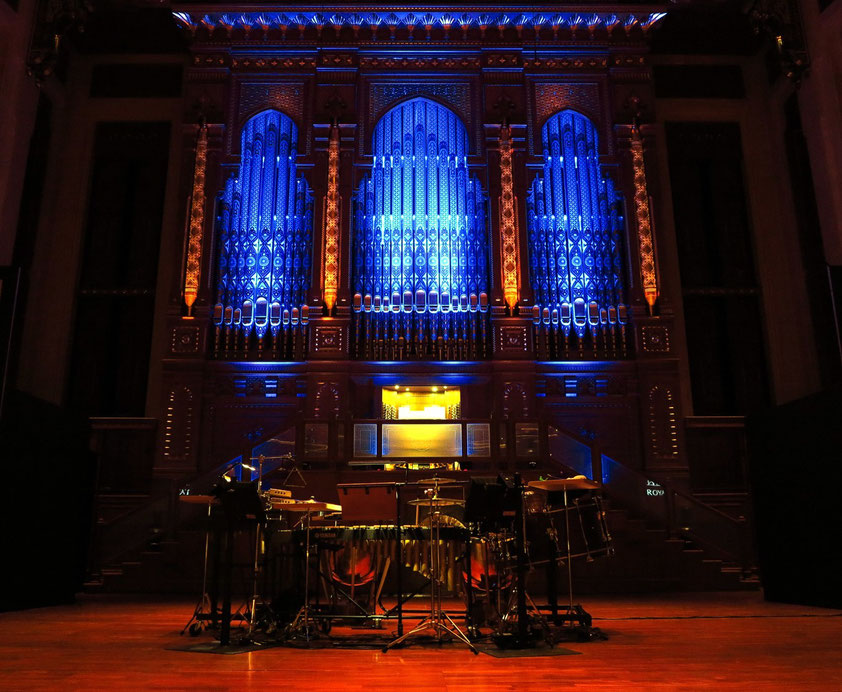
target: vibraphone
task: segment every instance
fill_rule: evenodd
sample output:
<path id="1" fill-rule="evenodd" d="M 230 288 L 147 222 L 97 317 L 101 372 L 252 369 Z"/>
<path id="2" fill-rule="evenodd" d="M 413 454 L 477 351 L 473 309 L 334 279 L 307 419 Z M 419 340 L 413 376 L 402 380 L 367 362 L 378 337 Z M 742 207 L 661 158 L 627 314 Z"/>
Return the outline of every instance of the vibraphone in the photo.
<path id="1" fill-rule="evenodd" d="M 284 521 L 270 520 L 266 528 L 265 569 L 262 591 L 274 601 L 285 592 L 296 591 L 300 600 L 306 596 L 292 585 L 303 583 L 303 570 L 308 567 L 317 578 L 312 580 L 309 597 L 314 600 L 314 617 L 328 621 L 335 619 L 370 620 L 374 623 L 380 619 L 396 617 L 404 613 L 403 604 L 423 588 L 430 576 L 430 527 L 423 525 L 364 525 L 356 526 L 334 525 L 314 525 L 309 528 L 310 548 L 314 556 L 309 566 L 302 564 L 308 528 L 288 529 Z M 444 568 L 441 578 L 447 591 L 458 595 L 470 557 L 467 551 L 471 544 L 471 532 L 463 526 L 441 526 L 436 547 L 439 562 Z M 401 565 L 420 575 L 425 582 L 408 593 L 396 592 L 394 577 L 389 590 L 397 599 L 397 604 L 387 607 L 382 602 L 384 589 L 391 572 L 397 571 L 397 565 Z"/>

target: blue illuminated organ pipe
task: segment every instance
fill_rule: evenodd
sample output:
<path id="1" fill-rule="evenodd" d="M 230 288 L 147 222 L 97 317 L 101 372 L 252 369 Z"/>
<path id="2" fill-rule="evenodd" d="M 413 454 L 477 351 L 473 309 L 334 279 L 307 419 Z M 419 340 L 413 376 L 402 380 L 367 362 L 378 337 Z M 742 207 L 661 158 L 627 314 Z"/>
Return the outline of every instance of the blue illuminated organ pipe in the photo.
<path id="1" fill-rule="evenodd" d="M 586 116 L 571 110 L 563 110 L 550 117 L 542 127 L 543 169 L 533 182 L 527 197 L 527 222 L 529 238 L 531 284 L 534 296 L 533 319 L 540 358 L 569 358 L 575 355 L 610 358 L 626 356 L 628 312 L 624 297 L 622 250 L 623 229 L 622 200 L 611 179 L 600 166 L 597 133 L 593 124 Z"/>
<path id="2" fill-rule="evenodd" d="M 238 172 L 229 177 L 220 196 L 218 227 L 217 302 L 212 313 L 216 329 L 215 351 L 218 357 L 245 357 L 254 344 L 258 351 L 271 350 L 271 357 L 285 359 L 303 358 L 306 353 L 305 335 L 309 312 L 306 302 L 310 276 L 313 197 L 305 179 L 296 175 L 297 127 L 289 117 L 275 110 L 266 110 L 250 118 L 243 127 L 241 138 L 241 161 Z"/>
<path id="3" fill-rule="evenodd" d="M 416 98 L 399 104 L 380 118 L 373 133 L 372 169 L 362 180 L 354 196 L 353 272 L 355 327 L 355 350 L 357 357 L 394 360 L 404 358 L 471 359 L 485 356 L 487 337 L 488 278 L 486 196 L 468 167 L 468 136 L 464 124 L 451 110 L 428 99 Z"/>

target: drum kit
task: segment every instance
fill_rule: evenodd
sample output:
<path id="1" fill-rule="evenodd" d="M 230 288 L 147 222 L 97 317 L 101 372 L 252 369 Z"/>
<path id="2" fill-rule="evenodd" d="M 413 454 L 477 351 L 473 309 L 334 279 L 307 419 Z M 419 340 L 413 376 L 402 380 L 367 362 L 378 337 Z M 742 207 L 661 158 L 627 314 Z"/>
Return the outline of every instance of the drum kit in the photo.
<path id="1" fill-rule="evenodd" d="M 446 638 L 463 644 L 476 654 L 475 642 L 487 627 L 498 647 L 527 648 L 541 638 L 551 645 L 566 634 L 582 639 L 592 638 L 591 617 L 574 601 L 572 560 L 579 558 L 589 560 L 612 551 L 597 483 L 584 478 L 539 480 L 524 484 L 516 473 L 514 479 L 500 477 L 462 481 L 436 476 L 416 481 L 381 483 L 394 507 L 391 517 L 354 524 L 350 514 L 331 527 L 325 516 L 339 517 L 343 506 L 330 502 L 292 499 L 290 491 L 282 488 L 260 493 L 252 482 L 252 496 L 267 512 L 279 514 L 299 545 L 303 562 L 303 597 L 295 615 L 285 626 L 273 627 L 286 640 L 297 639 L 309 643 L 316 633 L 329 631 L 331 620 L 343 621 L 343 614 L 318 604 L 319 585 L 333 589 L 359 610 L 353 617 L 379 625 L 382 619 L 398 618 L 397 636 L 383 646 L 384 653 L 430 634 L 438 644 Z M 222 623 L 221 643 L 228 644 L 230 621 L 230 594 L 223 593 L 224 605 L 221 615 L 209 595 L 209 551 L 211 510 L 227 502 L 229 519 L 233 510 L 231 497 L 217 491 L 210 495 L 181 496 L 182 502 L 207 505 L 209 524 L 205 539 L 202 597 L 184 631 L 196 634 L 209 623 Z M 258 579 L 264 557 L 266 521 L 256 507 L 240 501 L 237 508 L 254 527 L 253 575 L 250 602 L 245 607 L 249 641 L 260 623 L 256 613 L 270 609 L 261 597 Z M 390 565 L 397 565 L 391 585 L 397 592 L 397 605 L 376 615 L 354 600 L 354 590 L 368 584 L 378 603 Z M 423 551 L 425 585 L 410 595 L 405 594 L 401 575 L 405 551 L 412 542 Z M 455 573 L 465 605 L 465 628 L 460 628 L 445 607 L 449 579 Z M 547 571 L 548 603 L 537 605 L 528 590 L 529 575 L 541 567 Z M 365 533 L 366 538 L 339 548 L 340 538 L 325 550 L 320 536 L 329 528 L 334 536 Z M 567 603 L 560 606 L 554 594 L 558 567 L 566 568 Z M 427 611 L 407 611 L 403 605 L 426 589 Z M 420 621 L 408 631 L 402 631 L 405 612 L 424 614 Z M 397 554 L 376 561 L 386 550 L 372 547 L 377 540 L 388 541 Z M 216 538 L 229 551 L 235 525 L 228 523 L 228 540 Z M 444 546 L 455 541 L 464 548 L 448 552 Z M 223 591 L 231 586 L 230 576 L 222 579 Z M 414 523 L 407 513 L 414 511 Z"/>

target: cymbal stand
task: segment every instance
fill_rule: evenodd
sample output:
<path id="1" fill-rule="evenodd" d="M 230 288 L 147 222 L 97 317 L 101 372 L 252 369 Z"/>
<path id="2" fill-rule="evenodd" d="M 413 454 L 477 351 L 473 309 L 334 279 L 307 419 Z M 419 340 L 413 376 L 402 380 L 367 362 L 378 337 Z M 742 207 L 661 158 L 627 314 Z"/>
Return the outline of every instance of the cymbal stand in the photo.
<path id="1" fill-rule="evenodd" d="M 305 640 L 308 644 L 311 638 L 311 629 L 316 630 L 316 622 L 315 618 L 311 612 L 309 591 L 310 581 L 311 532 L 311 511 L 307 511 L 302 518 L 305 530 L 304 589 L 304 600 L 302 605 L 293 621 L 288 625 L 285 632 L 288 637 L 303 631 Z"/>
<path id="2" fill-rule="evenodd" d="M 264 607 L 266 603 L 263 597 L 258 595 L 259 583 L 259 578 L 261 571 L 261 545 L 263 537 L 262 529 L 259 522 L 255 529 L 255 542 L 253 568 L 252 592 L 249 609 L 249 627 L 246 636 L 246 640 L 251 640 L 254 632 L 257 620 L 257 604 L 259 598 L 261 602 Z"/>
<path id="3" fill-rule="evenodd" d="M 543 631 L 547 642 L 552 646 L 552 639 L 548 623 L 527 591 L 527 574 L 532 571 L 528 561 L 528 549 L 526 537 L 526 516 L 523 486 L 519 474 L 515 474 L 514 486 L 518 493 L 515 515 L 515 541 L 517 556 L 517 562 L 515 568 L 515 576 L 506 611 L 500 621 L 500 637 L 502 642 L 507 635 L 503 630 L 506 624 L 512 621 L 512 616 L 516 615 L 517 629 L 513 637 L 506 642 L 507 646 L 514 648 L 529 648 L 533 643 L 533 635 L 529 627 L 530 618 L 537 620 Z"/>
<path id="4" fill-rule="evenodd" d="M 198 635 L 205 626 L 202 621 L 208 619 L 208 614 L 213 610 L 207 588 L 208 572 L 209 546 L 211 512 L 213 501 L 211 498 L 207 504 L 207 522 L 205 528 L 202 586 L 202 594 L 190 618 L 180 633 L 182 635 L 189 629 L 191 635 Z"/>
<path id="5" fill-rule="evenodd" d="M 467 636 L 444 610 L 442 606 L 442 595 L 443 587 L 440 542 L 441 512 L 437 510 L 434 500 L 437 499 L 438 483 L 433 489 L 427 490 L 430 500 L 430 614 L 420 622 L 411 630 L 395 639 L 383 648 L 384 653 L 401 644 L 407 640 L 428 630 L 433 630 L 440 645 L 443 635 L 447 634 L 468 646 L 475 655 L 479 653 Z"/>
<path id="6" fill-rule="evenodd" d="M 572 572 L 572 555 L 570 537 L 570 525 L 569 516 L 570 510 L 567 487 L 565 486 L 563 490 L 563 498 L 565 510 L 564 514 L 565 518 L 566 561 L 567 565 L 568 589 L 569 600 L 568 609 L 568 615 L 572 615 L 574 611 Z M 569 616 L 568 621 L 569 628 L 573 630 L 573 618 Z"/>

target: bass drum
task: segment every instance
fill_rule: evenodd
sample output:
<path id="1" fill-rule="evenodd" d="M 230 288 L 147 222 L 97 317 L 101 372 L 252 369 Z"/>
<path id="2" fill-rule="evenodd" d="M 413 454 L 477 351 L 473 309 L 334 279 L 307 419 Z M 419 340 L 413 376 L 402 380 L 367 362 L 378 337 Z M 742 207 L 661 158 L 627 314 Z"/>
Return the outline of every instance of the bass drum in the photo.
<path id="1" fill-rule="evenodd" d="M 344 586 L 357 588 L 371 583 L 374 579 L 376 573 L 374 557 L 370 551 L 355 545 L 349 545 L 330 551 L 327 555 L 328 570 L 333 582 Z"/>
<path id="2" fill-rule="evenodd" d="M 488 592 L 496 589 L 508 587 L 511 583 L 516 554 L 514 538 L 503 534 L 490 534 L 486 538 L 471 538 L 470 557 L 470 587 L 477 592 Z M 463 566 L 462 577 L 467 585 L 469 576 Z"/>
<path id="3" fill-rule="evenodd" d="M 600 497 L 589 493 L 572 499 L 568 508 L 563 507 L 548 509 L 543 512 L 527 515 L 527 538 L 530 561 L 533 565 L 540 565 L 552 560 L 562 560 L 567 558 L 567 542 L 569 529 L 570 558 L 584 557 L 589 561 L 598 556 L 607 555 L 612 553 L 611 541 Z"/>

